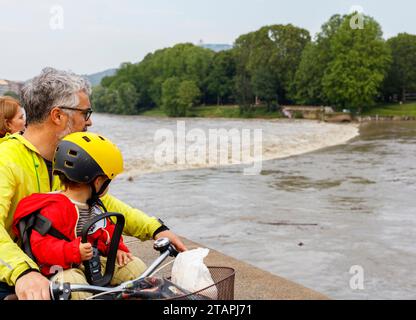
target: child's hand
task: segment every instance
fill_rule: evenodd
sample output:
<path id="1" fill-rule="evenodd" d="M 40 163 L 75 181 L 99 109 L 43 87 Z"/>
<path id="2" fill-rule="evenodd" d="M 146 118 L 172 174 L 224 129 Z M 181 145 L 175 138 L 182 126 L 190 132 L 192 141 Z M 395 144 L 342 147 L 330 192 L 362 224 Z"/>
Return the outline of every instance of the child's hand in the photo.
<path id="1" fill-rule="evenodd" d="M 133 257 L 131 253 L 127 253 L 121 250 L 118 250 L 117 253 L 117 261 L 118 265 L 122 267 L 126 265 L 131 261 L 133 260 Z"/>
<path id="2" fill-rule="evenodd" d="M 82 261 L 90 260 L 91 259 L 93 255 L 93 251 L 92 246 L 90 243 L 80 243 L 79 250 L 80 250 L 81 260 Z"/>

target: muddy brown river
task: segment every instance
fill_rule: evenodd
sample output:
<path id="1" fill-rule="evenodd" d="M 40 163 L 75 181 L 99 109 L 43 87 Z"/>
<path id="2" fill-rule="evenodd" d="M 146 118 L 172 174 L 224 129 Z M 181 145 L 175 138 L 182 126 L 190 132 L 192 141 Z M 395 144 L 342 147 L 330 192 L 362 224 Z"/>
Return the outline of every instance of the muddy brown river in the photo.
<path id="1" fill-rule="evenodd" d="M 386 122 L 365 124 L 360 127 L 360 135 L 345 143 L 285 158 L 263 161 L 261 174 L 249 176 L 242 174 L 243 165 L 135 174 L 132 167 L 112 184 L 112 193 L 149 214 L 161 217 L 175 231 L 183 236 L 318 291 L 336 299 L 416 299 L 416 274 L 413 269 L 416 264 L 416 122 Z M 144 161 L 134 152 L 134 135 L 152 137 L 153 128 L 170 125 L 166 120 L 133 118 L 98 115 L 91 131 L 111 132 L 109 137 L 122 144 L 127 158 L 137 166 Z M 293 130 L 293 137 L 308 140 L 308 132 L 315 134 L 314 140 L 321 141 L 330 134 L 308 125 L 292 123 L 285 130 Z M 354 266 L 361 271 L 359 287 L 350 284 L 358 275 L 349 272 Z M 211 125 L 225 125 L 209 119 Z M 300 130 L 304 130 L 302 138 L 296 135 Z M 290 140 L 290 134 L 284 137 Z"/>

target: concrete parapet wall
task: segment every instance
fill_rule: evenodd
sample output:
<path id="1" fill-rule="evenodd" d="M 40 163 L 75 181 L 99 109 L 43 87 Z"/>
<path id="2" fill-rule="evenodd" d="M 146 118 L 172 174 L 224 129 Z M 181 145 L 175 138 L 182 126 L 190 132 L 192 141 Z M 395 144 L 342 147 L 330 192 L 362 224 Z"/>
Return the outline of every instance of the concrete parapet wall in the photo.
<path id="1" fill-rule="evenodd" d="M 246 263 L 223 254 L 210 248 L 210 253 L 204 262 L 209 266 L 217 266 L 230 267 L 236 269 L 235 288 L 235 300 L 326 300 L 330 298 L 320 293 L 288 280 L 265 271 Z M 159 255 L 152 247 L 152 241 L 142 242 L 133 238 L 126 237 L 125 241 L 132 253 L 142 259 L 148 265 Z M 184 238 L 182 238 L 188 249 L 192 249 L 204 246 Z M 159 276 L 166 276 L 170 274 L 171 266 L 166 268 Z"/>

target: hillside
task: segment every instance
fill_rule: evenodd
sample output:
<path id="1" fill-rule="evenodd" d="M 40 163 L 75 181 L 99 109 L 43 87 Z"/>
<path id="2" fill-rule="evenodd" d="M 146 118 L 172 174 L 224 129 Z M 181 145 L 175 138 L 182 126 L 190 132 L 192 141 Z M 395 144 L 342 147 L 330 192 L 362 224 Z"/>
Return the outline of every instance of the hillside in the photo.
<path id="1" fill-rule="evenodd" d="M 88 78 L 88 79 L 91 83 L 92 86 L 96 86 L 99 85 L 102 79 L 107 76 L 112 76 L 116 73 L 117 69 L 113 68 L 112 69 L 108 69 L 100 72 L 88 75 L 83 75 Z"/>

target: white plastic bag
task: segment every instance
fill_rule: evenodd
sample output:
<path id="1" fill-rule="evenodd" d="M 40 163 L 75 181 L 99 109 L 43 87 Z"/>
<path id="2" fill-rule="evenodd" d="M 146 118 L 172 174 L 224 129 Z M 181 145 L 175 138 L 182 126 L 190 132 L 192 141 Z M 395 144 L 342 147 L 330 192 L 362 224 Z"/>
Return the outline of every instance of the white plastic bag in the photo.
<path id="1" fill-rule="evenodd" d="M 172 268 L 172 282 L 182 288 L 191 292 L 195 292 L 205 288 L 214 284 L 214 282 L 208 269 L 202 260 L 209 254 L 209 249 L 203 248 L 199 248 L 197 249 L 191 250 L 180 253 L 176 258 Z M 212 299 L 217 299 L 218 294 L 216 286 L 214 286 L 205 292 L 201 292 L 201 294 L 205 295 Z"/>

